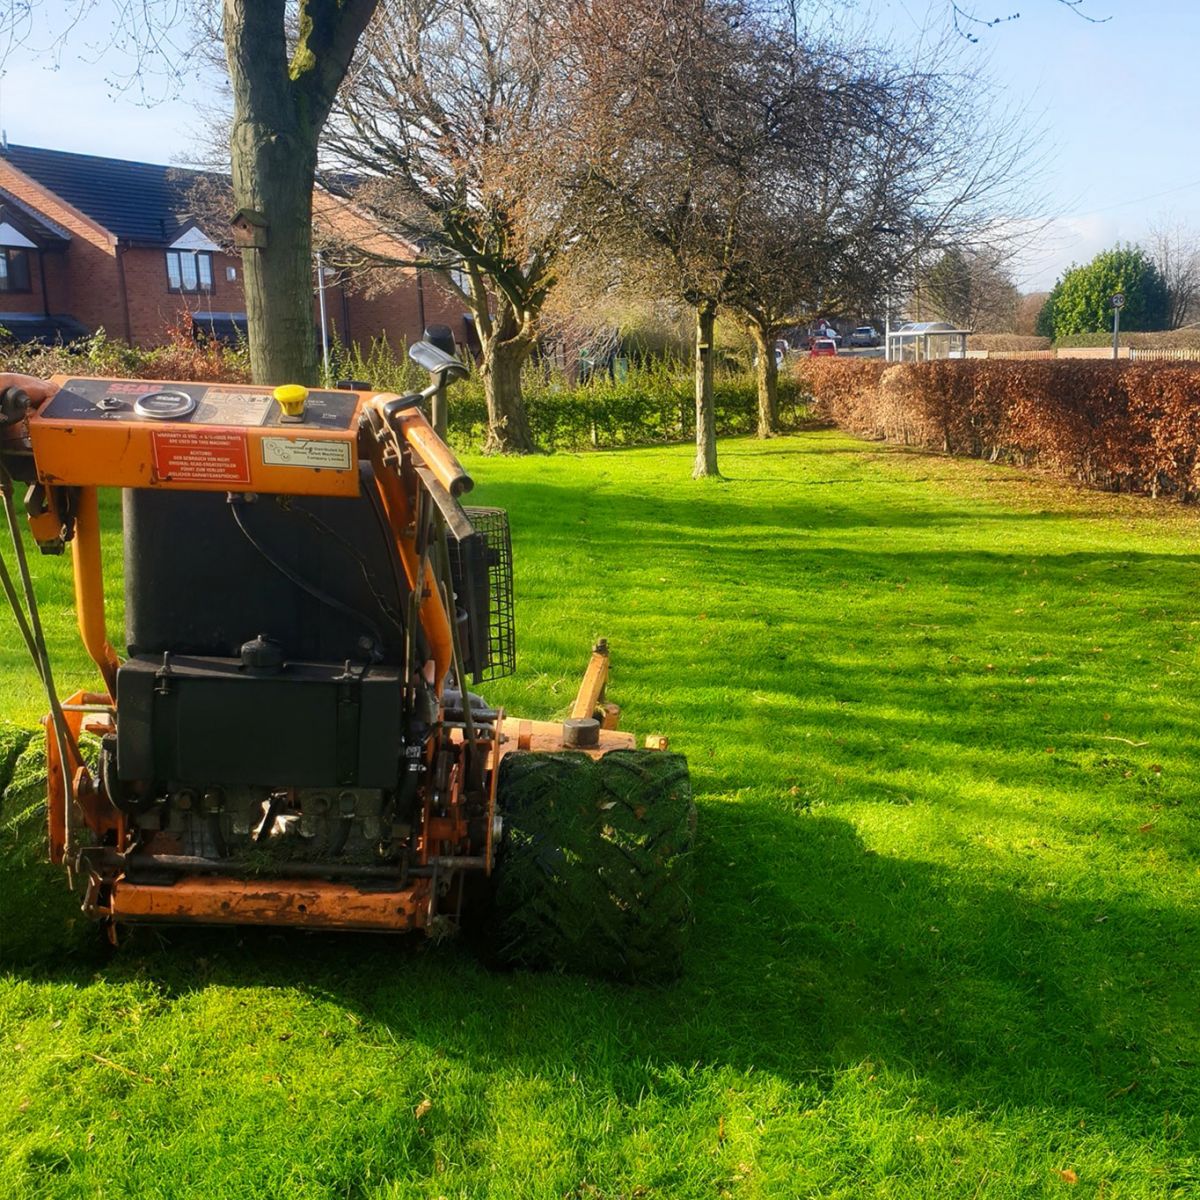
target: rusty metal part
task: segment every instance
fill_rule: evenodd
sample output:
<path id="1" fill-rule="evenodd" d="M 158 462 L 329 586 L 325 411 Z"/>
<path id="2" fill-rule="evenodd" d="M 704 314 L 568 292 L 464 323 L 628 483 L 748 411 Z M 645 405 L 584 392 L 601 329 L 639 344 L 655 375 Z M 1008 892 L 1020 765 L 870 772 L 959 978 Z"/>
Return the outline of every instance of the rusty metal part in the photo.
<path id="1" fill-rule="evenodd" d="M 68 843 L 68 819 L 85 824 L 95 841 L 110 837 L 119 844 L 123 843 L 125 827 L 124 817 L 112 804 L 87 770 L 78 751 L 78 739 L 82 730 L 102 735 L 112 731 L 111 719 L 96 711 L 99 706 L 109 703 L 109 697 L 87 692 L 77 692 L 68 698 L 62 709 L 68 734 L 67 744 L 68 768 L 74 783 L 72 811 L 69 818 L 66 811 L 67 791 L 57 739 L 48 735 L 46 742 L 47 768 L 47 823 L 50 861 L 56 864 L 63 864 Z M 48 716 L 42 721 L 50 734 L 51 720 Z"/>
<path id="2" fill-rule="evenodd" d="M 301 926 L 312 929 L 403 931 L 425 927 L 431 911 L 432 881 L 426 878 L 414 879 L 408 886 L 391 890 L 357 888 L 350 883 L 315 880 L 287 879 L 255 881 L 226 876 L 188 875 L 169 885 L 138 884 L 121 877 L 112 884 L 106 906 L 97 905 L 95 913 L 119 922 L 156 922 Z"/>
<path id="3" fill-rule="evenodd" d="M 86 860 L 95 868 L 124 873 L 144 871 L 181 872 L 224 875 L 243 878 L 244 883 L 261 884 L 283 878 L 326 878 L 389 880 L 396 883 L 408 877 L 415 878 L 432 875 L 432 868 L 408 867 L 401 864 L 385 865 L 368 865 L 351 863 L 286 861 L 280 863 L 278 873 L 261 873 L 256 870 L 254 875 L 246 877 L 247 863 L 231 858 L 207 858 L 197 855 L 145 853 L 138 852 L 122 855 L 110 849 L 85 852 Z"/>
<path id="4" fill-rule="evenodd" d="M 568 717 L 575 719 L 593 718 L 598 706 L 603 701 L 605 689 L 609 674 L 609 653 L 607 641 L 601 638 L 595 645 L 575 700 Z"/>
<path id="5" fill-rule="evenodd" d="M 506 716 L 502 726 L 503 740 L 500 751 L 501 756 L 519 749 L 537 752 L 553 752 L 565 749 L 562 722 L 544 721 L 528 721 Z M 591 749 L 585 749 L 580 752 L 596 757 L 614 750 L 636 748 L 636 739 L 632 733 L 618 730 L 612 731 L 601 729 L 598 747 Z"/>

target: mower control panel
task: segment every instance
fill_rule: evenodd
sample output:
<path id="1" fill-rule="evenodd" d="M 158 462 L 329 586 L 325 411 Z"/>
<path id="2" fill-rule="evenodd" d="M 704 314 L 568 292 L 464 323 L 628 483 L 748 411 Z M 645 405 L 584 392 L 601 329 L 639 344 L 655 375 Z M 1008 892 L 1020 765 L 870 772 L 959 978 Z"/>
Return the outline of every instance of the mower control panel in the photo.
<path id="1" fill-rule="evenodd" d="M 154 487 L 194 490 L 229 490 L 318 495 L 358 495 L 357 419 L 365 394 L 347 391 L 307 390 L 291 384 L 277 389 L 253 385 L 58 377 L 59 391 L 29 419 L 29 433 L 41 482 L 77 486 Z"/>
<path id="2" fill-rule="evenodd" d="M 289 421 L 272 388 L 243 385 L 216 385 L 201 383 L 162 383 L 146 381 L 79 378 L 68 380 L 40 412 L 41 418 L 58 420 L 120 422 L 147 421 L 242 427 L 279 426 Z M 359 405 L 359 396 L 352 392 L 309 390 L 303 406 L 303 423 L 311 429 L 350 430 Z"/>

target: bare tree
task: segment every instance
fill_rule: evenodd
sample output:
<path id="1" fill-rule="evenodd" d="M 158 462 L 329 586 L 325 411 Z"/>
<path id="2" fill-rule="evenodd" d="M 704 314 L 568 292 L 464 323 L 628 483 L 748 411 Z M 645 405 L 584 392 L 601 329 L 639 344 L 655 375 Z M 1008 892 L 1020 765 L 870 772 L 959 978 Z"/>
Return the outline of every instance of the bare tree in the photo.
<path id="1" fill-rule="evenodd" d="M 734 0 L 675 0 L 663 6 L 652 0 L 636 0 L 631 4 L 594 3 L 573 8 L 575 77 L 579 84 L 580 126 L 589 131 L 587 209 L 595 219 L 592 236 L 621 243 L 627 260 L 640 256 L 654 286 L 692 308 L 695 322 L 696 477 L 718 475 L 713 395 L 715 319 L 735 277 L 742 215 L 768 182 L 772 137 L 794 113 L 776 102 L 764 84 L 764 62 L 749 11 Z"/>
<path id="2" fill-rule="evenodd" d="M 332 164 L 355 176 L 347 189 L 378 218 L 384 229 L 420 247 L 419 264 L 437 269 L 472 314 L 483 349 L 481 368 L 488 407 L 488 451 L 526 452 L 534 448 L 521 394 L 521 368 L 537 341 L 539 316 L 554 282 L 559 255 L 574 238 L 576 210 L 569 204 L 566 184 L 575 160 L 550 0 L 466 0 L 450 8 L 428 0 L 394 0 L 381 11 L 366 40 L 365 53 L 348 80 L 326 143 Z M 386 262 L 386 255 L 366 253 L 365 257 Z"/>
<path id="3" fill-rule="evenodd" d="M 1019 296 L 1014 282 L 1003 266 L 986 253 L 968 248 L 949 247 L 925 273 L 921 283 L 926 300 L 933 314 L 952 324 L 979 332 L 1008 332 L 1014 327 Z"/>
<path id="4" fill-rule="evenodd" d="M 243 258 L 252 376 L 264 384 L 287 379 L 315 382 L 316 360 L 312 313 L 311 203 L 319 137 L 356 45 L 379 0 L 221 0 L 221 27 L 233 98 L 230 146 L 234 203 L 258 231 Z M 179 74 L 180 46 L 204 40 L 213 29 L 214 0 L 76 0 L 55 33 L 55 47 L 62 47 L 85 16 L 102 7 L 112 10 L 112 40 L 128 70 L 116 80 L 122 86 L 144 88 L 145 80 L 156 73 L 168 91 Z M 25 0 L 0 15 L 0 59 L 32 38 L 42 15 L 39 0 Z"/>
<path id="5" fill-rule="evenodd" d="M 1176 329 L 1200 318 L 1200 235 L 1178 220 L 1162 219 L 1151 228 L 1147 247 L 1167 287 L 1167 328 Z"/>
<path id="6" fill-rule="evenodd" d="M 736 232 L 738 247 L 726 302 L 746 327 L 756 345 L 759 401 L 758 434 L 767 437 L 778 430 L 777 373 L 772 344 L 781 329 L 824 312 L 871 311 L 907 263 L 923 215 L 913 204 L 923 193 L 909 177 L 923 173 L 922 153 L 912 154 L 913 135 L 921 122 L 907 120 L 909 94 L 919 93 L 906 69 L 864 46 L 826 43 L 794 29 L 776 31 L 766 51 L 770 79 L 767 92 L 776 107 L 787 96 L 788 118 L 770 138 L 766 175 L 744 209 Z"/>
<path id="7" fill-rule="evenodd" d="M 1013 332 L 1022 336 L 1036 336 L 1038 317 L 1042 310 L 1049 295 L 1046 290 L 1019 294 L 1014 317 Z"/>
<path id="8" fill-rule="evenodd" d="M 885 294 L 912 288 L 920 261 L 944 245 L 968 244 L 997 264 L 1014 251 L 1014 230 L 1028 236 L 1030 167 L 1029 139 L 1020 115 L 998 109 L 985 79 L 952 40 L 925 46 L 912 59 L 741 7 L 731 0 L 675 0 L 668 13 L 648 0 L 645 11 L 624 11 L 616 33 L 588 26 L 582 62 L 590 112 L 592 177 L 608 236 L 636 237 L 660 264 L 660 283 L 697 311 L 697 476 L 716 472 L 711 416 L 711 328 L 717 307 L 730 306 L 749 329 L 759 349 L 759 433 L 768 435 L 778 427 L 773 338 L 779 327 L 819 311 L 869 311 Z"/>

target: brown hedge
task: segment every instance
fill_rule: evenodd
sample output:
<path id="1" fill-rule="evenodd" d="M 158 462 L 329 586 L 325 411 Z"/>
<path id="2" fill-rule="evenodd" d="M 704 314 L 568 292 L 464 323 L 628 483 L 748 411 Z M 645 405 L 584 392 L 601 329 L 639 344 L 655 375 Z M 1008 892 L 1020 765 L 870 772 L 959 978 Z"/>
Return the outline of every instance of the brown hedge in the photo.
<path id="1" fill-rule="evenodd" d="M 812 392 L 818 414 L 859 435 L 956 454 L 1036 466 L 1087 485 L 1117 491 L 1139 491 L 1193 501 L 1200 497 L 1200 362 L 1121 363 L 1062 360 L 1013 361 L 947 360 L 918 364 L 819 359 L 800 363 L 799 378 Z"/>

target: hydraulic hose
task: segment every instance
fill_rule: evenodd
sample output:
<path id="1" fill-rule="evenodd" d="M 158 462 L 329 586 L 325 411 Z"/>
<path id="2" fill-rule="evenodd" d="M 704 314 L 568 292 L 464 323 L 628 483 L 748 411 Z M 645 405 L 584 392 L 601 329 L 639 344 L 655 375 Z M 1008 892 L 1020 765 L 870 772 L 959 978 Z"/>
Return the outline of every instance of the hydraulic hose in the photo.
<path id="1" fill-rule="evenodd" d="M 27 612 L 23 610 L 7 569 L 0 557 L 0 571 L 3 577 L 3 586 L 47 697 L 63 782 L 63 848 L 64 858 L 71 866 L 75 848 L 72 830 L 74 799 L 74 781 L 72 777 L 72 759 L 82 761 L 75 741 L 71 734 L 55 687 L 38 604 L 15 507 L 12 480 L 6 468 L 0 462 L 0 495 L 14 549 L 17 572 L 21 582 Z"/>

